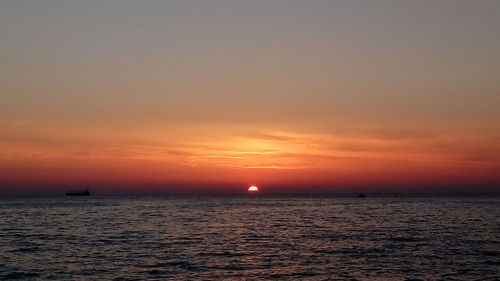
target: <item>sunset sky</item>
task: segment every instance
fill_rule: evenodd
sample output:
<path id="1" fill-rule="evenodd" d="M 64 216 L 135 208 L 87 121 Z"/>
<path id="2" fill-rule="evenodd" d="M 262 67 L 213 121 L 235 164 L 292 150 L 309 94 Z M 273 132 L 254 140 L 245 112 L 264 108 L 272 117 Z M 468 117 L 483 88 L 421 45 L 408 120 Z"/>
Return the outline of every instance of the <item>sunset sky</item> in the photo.
<path id="1" fill-rule="evenodd" d="M 0 2 L 0 194 L 59 194 L 67 189 L 88 188 L 97 194 L 146 193 L 221 193 L 244 192 L 249 184 L 257 184 L 263 192 L 275 193 L 340 192 L 446 192 L 451 191 L 500 192 L 500 1 L 477 0 L 359 1 L 260 1 L 177 1 L 87 0 L 83 1 L 5 0 Z"/>

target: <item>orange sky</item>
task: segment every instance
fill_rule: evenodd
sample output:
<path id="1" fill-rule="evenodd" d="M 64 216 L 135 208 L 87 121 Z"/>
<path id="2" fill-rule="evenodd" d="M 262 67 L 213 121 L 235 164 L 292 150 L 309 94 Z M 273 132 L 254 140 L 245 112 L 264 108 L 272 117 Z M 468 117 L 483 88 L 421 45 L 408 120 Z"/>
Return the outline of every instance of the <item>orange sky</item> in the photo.
<path id="1" fill-rule="evenodd" d="M 500 191 L 500 59 L 500 39 L 496 34 L 500 21 L 500 6 L 497 1 L 417 1 L 290 1 L 256 2 L 214 1 L 210 3 L 183 1 L 154 2 L 114 1 L 49 2 L 45 1 L 5 1 L 0 4 L 1 29 L 0 62 L 0 194 L 59 193 L 69 188 L 91 188 L 97 193 L 190 193 L 241 192 L 249 184 L 259 184 L 264 192 L 338 192 L 379 191 L 422 192 L 461 191 Z"/>
<path id="2" fill-rule="evenodd" d="M 257 183 L 274 192 L 346 192 L 357 189 L 377 191 L 438 191 L 461 190 L 473 185 L 476 191 L 489 190 L 499 182 L 500 144 L 498 136 L 465 128 L 462 123 L 455 128 L 452 123 L 433 131 L 429 129 L 414 135 L 407 133 L 404 128 L 379 134 L 385 129 L 367 126 L 356 132 L 350 132 L 351 125 L 339 125 L 338 133 L 326 133 L 327 129 L 315 131 L 300 132 L 292 129 L 285 131 L 272 130 L 266 124 L 218 125 L 192 125 L 156 127 L 120 127 L 116 125 L 105 128 L 35 128 L 28 124 L 19 124 L 17 128 L 3 133 L 1 166 L 2 170 L 1 178 L 3 183 L 24 190 L 33 191 L 34 185 L 46 190 L 63 186 L 99 188 L 104 193 L 112 193 L 115 189 L 134 193 L 169 192 L 238 192 L 250 183 Z M 409 131 L 416 133 L 418 128 Z"/>

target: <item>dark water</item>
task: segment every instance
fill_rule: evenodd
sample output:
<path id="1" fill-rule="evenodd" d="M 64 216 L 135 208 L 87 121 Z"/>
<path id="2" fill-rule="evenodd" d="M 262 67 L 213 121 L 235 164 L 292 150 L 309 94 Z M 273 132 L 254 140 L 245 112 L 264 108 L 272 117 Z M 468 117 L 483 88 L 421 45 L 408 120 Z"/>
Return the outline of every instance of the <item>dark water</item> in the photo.
<path id="1" fill-rule="evenodd" d="M 22 198 L 0 199 L 0 279 L 95 280 L 200 280 L 222 279 L 237 280 L 277 279 L 333 280 L 500 280 L 500 198 L 366 198 L 248 197 L 91 197 L 85 198 Z"/>

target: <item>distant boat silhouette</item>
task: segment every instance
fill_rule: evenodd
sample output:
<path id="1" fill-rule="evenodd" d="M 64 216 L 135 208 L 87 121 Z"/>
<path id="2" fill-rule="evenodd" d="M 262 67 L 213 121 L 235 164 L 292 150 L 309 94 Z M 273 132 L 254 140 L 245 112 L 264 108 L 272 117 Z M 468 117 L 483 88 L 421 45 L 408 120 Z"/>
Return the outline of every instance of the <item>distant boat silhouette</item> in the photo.
<path id="1" fill-rule="evenodd" d="M 65 193 L 66 196 L 89 196 L 90 194 L 91 193 L 87 190 L 73 190 L 75 191 L 70 191 Z"/>
<path id="2" fill-rule="evenodd" d="M 361 193 L 356 197 L 360 198 L 364 198 L 367 196 L 365 194 Z"/>

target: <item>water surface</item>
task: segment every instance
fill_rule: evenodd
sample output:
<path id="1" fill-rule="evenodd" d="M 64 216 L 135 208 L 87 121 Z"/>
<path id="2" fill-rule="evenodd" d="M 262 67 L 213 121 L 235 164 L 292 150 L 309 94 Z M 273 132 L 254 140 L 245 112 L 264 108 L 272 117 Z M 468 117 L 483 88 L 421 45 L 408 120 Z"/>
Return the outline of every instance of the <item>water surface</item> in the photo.
<path id="1" fill-rule="evenodd" d="M 500 280 L 500 198 L 360 198 L 245 196 L 154 197 L 91 197 L 9 198 L 0 199 L 0 279 L 73 280 L 172 280 L 201 279 L 256 280 L 261 279 L 298 280 Z"/>

